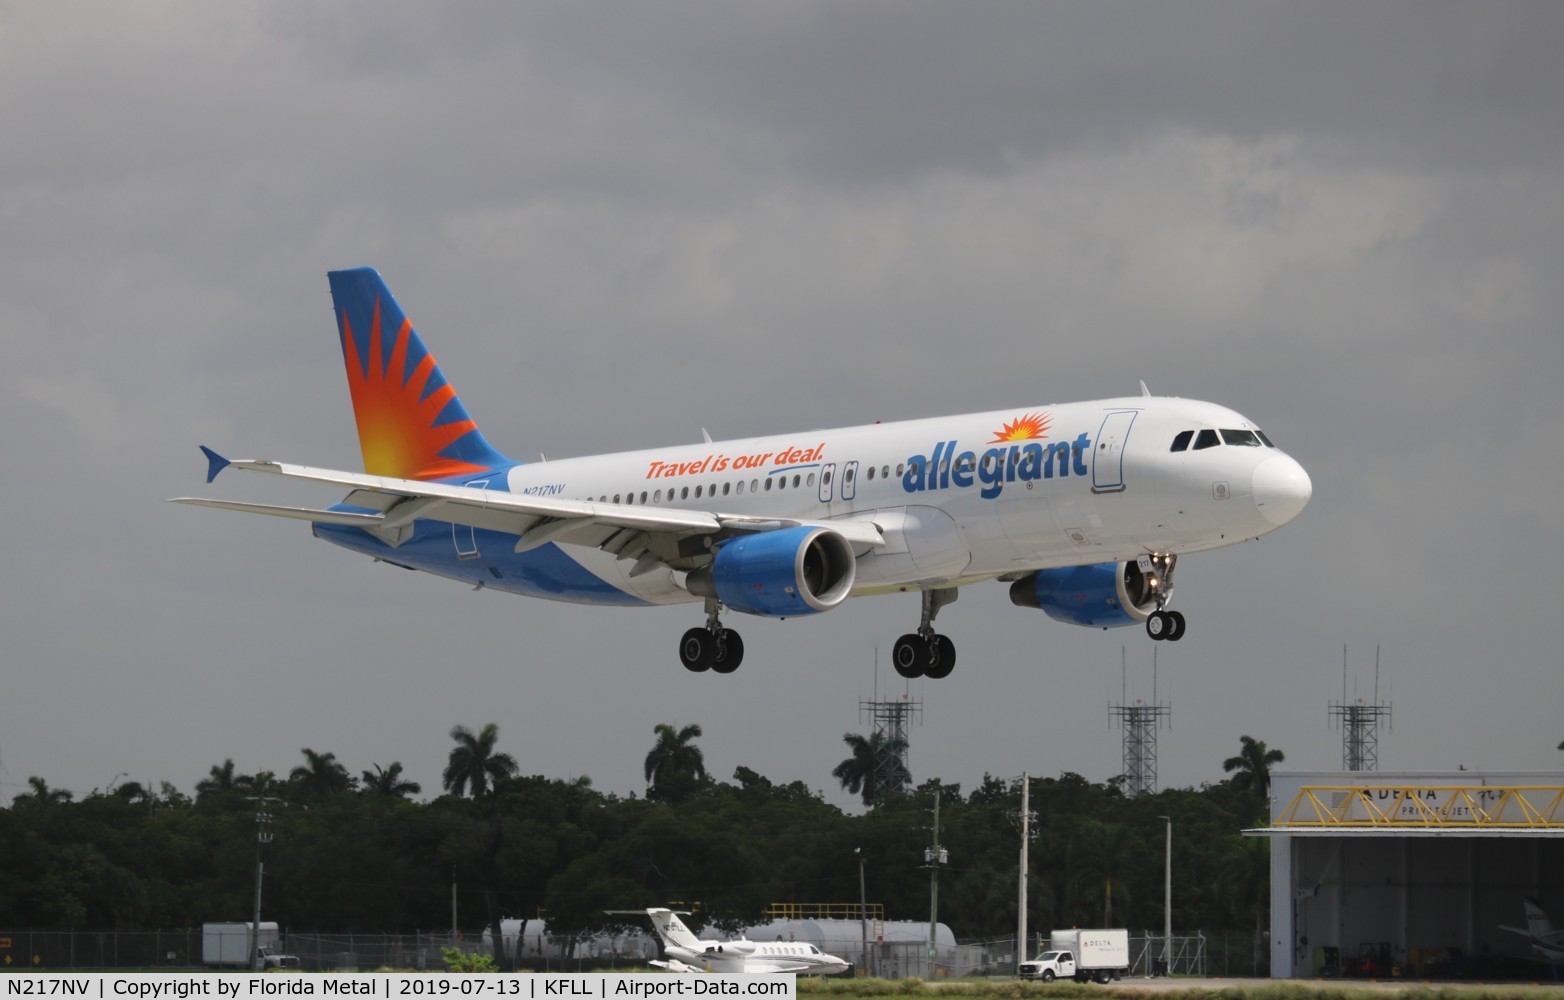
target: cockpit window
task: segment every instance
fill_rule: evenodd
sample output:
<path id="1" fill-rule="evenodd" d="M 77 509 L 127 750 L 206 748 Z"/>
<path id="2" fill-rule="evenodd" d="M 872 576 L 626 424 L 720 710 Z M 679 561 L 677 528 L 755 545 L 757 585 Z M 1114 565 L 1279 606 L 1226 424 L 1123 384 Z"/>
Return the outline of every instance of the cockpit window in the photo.
<path id="1" fill-rule="evenodd" d="M 1263 431 L 1255 430 L 1256 434 L 1266 447 L 1274 448 L 1276 447 Z"/>
<path id="2" fill-rule="evenodd" d="M 1198 435 L 1195 440 L 1194 449 L 1199 450 L 1210 448 L 1221 444 L 1215 429 L 1204 429 L 1199 431 Z"/>
<path id="3" fill-rule="evenodd" d="M 1245 429 L 1223 429 L 1220 434 L 1227 445 L 1250 447 L 1260 447 L 1261 443 L 1253 431 Z"/>
<path id="4" fill-rule="evenodd" d="M 1194 434 L 1194 430 L 1185 430 L 1177 434 L 1174 439 L 1170 450 L 1173 452 L 1183 452 L 1187 449 Z"/>

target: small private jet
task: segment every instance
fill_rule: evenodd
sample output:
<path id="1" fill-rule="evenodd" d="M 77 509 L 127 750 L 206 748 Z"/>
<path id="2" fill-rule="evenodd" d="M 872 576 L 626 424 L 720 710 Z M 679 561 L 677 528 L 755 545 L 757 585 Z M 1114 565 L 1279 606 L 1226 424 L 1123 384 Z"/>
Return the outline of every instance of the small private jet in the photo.
<path id="1" fill-rule="evenodd" d="M 1564 961 L 1564 930 L 1556 930 L 1537 899 L 1529 897 L 1523 901 L 1528 925 L 1525 929 L 1501 925 L 1499 929 L 1528 938 L 1533 949 L 1543 960 L 1553 963 Z"/>
<path id="2" fill-rule="evenodd" d="M 654 966 L 678 973 L 763 974 L 790 973 L 801 975 L 832 975 L 845 972 L 850 966 L 844 959 L 824 952 L 814 945 L 801 942 L 756 942 L 745 939 L 726 941 L 700 939 L 682 922 L 674 911 L 666 908 L 647 908 L 645 912 L 662 942 L 668 960 L 650 962 Z M 642 911 L 608 911 L 614 913 L 638 913 Z"/>

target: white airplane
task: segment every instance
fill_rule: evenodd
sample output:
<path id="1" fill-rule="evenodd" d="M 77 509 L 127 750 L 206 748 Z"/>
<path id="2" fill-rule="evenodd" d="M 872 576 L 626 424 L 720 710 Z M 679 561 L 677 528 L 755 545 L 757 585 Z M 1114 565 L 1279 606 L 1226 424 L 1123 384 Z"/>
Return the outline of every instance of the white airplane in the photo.
<path id="1" fill-rule="evenodd" d="M 748 974 L 791 973 L 809 975 L 831 975 L 845 972 L 850 966 L 844 959 L 823 952 L 813 944 L 794 942 L 756 942 L 743 939 L 732 941 L 702 940 L 687 928 L 674 912 L 665 908 L 647 908 L 645 912 L 662 941 L 668 961 L 651 961 L 653 966 L 679 973 L 713 973 Z"/>
<path id="2" fill-rule="evenodd" d="M 1143 623 L 1152 640 L 1178 640 L 1186 630 L 1184 615 L 1168 608 L 1178 557 L 1258 538 L 1296 518 L 1312 496 L 1310 476 L 1247 417 L 1212 403 L 1143 395 L 725 441 L 522 464 L 490 446 L 376 271 L 364 267 L 328 274 L 366 471 L 336 471 L 262 460 L 230 461 L 205 447 L 209 483 L 227 466 L 348 489 L 345 500 L 323 509 L 186 497 L 175 502 L 310 521 L 315 536 L 384 562 L 495 590 L 562 601 L 623 606 L 703 602 L 705 622 L 685 632 L 677 648 L 690 671 L 737 669 L 745 650 L 738 632 L 722 625 L 722 610 L 783 619 L 834 610 L 850 595 L 915 592 L 922 598 L 918 626 L 893 644 L 893 664 L 902 677 L 945 677 L 955 664 L 955 643 L 934 629 L 936 614 L 968 584 L 1008 583 L 1011 602 L 1075 625 L 1105 628 Z"/>
<path id="3" fill-rule="evenodd" d="M 1528 938 L 1534 950 L 1544 959 L 1550 962 L 1564 961 L 1564 930 L 1554 930 L 1550 920 L 1536 898 L 1526 898 L 1524 904 L 1528 927 L 1524 929 L 1501 925 L 1500 929 Z"/>

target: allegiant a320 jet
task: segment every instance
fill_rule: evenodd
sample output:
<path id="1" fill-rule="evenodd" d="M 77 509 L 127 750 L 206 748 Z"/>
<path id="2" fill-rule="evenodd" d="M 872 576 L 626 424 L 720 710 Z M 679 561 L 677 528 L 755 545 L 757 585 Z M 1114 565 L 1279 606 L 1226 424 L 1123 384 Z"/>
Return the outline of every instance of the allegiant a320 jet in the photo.
<path id="1" fill-rule="evenodd" d="M 918 625 L 893 645 L 893 664 L 902 677 L 945 677 L 956 663 L 954 643 L 934 630 L 935 615 L 969 583 L 1006 582 L 1012 602 L 1070 624 L 1104 628 L 1142 623 L 1153 640 L 1176 640 L 1185 633 L 1185 618 L 1168 606 L 1178 556 L 1254 539 L 1294 519 L 1307 504 L 1313 487 L 1304 469 L 1243 415 L 1211 403 L 1149 395 L 987 412 L 523 464 L 501 454 L 486 439 L 376 271 L 362 267 L 328 274 L 363 456 L 364 472 L 336 471 L 268 461 L 230 461 L 207 448 L 208 483 L 227 466 L 347 488 L 344 500 L 322 510 L 190 497 L 176 502 L 306 520 L 317 537 L 385 562 L 492 589 L 561 601 L 622 606 L 703 603 L 705 619 L 678 642 L 679 659 L 691 671 L 732 672 L 743 658 L 743 640 L 720 620 L 723 610 L 778 619 L 831 611 L 851 596 L 915 591 L 922 597 Z"/>

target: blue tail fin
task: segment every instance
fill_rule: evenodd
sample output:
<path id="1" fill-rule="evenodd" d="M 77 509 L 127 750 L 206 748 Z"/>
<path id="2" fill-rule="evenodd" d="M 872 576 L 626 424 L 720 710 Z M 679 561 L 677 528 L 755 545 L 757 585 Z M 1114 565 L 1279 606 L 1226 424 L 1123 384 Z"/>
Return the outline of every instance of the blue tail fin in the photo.
<path id="1" fill-rule="evenodd" d="M 328 272 L 329 279 L 366 472 L 377 475 L 426 480 L 466 477 L 517 464 L 490 446 L 376 270 L 368 267 Z"/>

